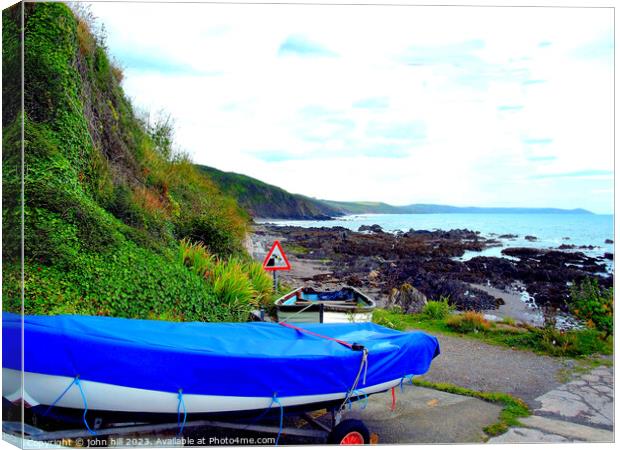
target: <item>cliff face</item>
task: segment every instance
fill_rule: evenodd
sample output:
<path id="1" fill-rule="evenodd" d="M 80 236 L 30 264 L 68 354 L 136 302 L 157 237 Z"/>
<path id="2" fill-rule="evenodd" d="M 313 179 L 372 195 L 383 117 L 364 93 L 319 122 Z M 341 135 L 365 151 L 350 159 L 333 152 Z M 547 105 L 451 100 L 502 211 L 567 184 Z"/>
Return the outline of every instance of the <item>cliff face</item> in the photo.
<path id="1" fill-rule="evenodd" d="M 204 243 L 210 252 L 223 257 L 241 252 L 249 216 L 237 206 L 235 200 L 225 195 L 184 156 L 174 154 L 164 126 L 148 123 L 136 114 L 121 87 L 122 71 L 108 59 L 103 38 L 95 32 L 88 16 L 73 11 L 61 3 L 26 3 L 24 7 L 25 109 L 22 114 L 14 96 L 4 96 L 3 111 L 3 221 L 4 273 L 3 294 L 5 309 L 18 309 L 20 297 L 20 190 L 21 126 L 23 121 L 25 141 L 24 194 L 25 309 L 27 313 L 46 314 L 65 312 L 139 317 L 181 311 L 188 317 L 199 319 L 212 286 L 178 261 L 179 241 L 184 238 Z M 3 92 L 20 92 L 19 63 L 21 48 L 18 38 L 21 25 L 21 4 L 3 11 Z"/>
<path id="2" fill-rule="evenodd" d="M 343 215 L 342 210 L 332 207 L 321 201 L 288 192 L 278 187 L 264 183 L 248 176 L 229 172 L 225 172 L 206 166 L 197 166 L 201 171 L 209 176 L 219 187 L 224 192 L 236 198 L 240 206 L 244 207 L 253 217 L 277 219 L 314 220 L 328 219 L 332 217 Z"/>

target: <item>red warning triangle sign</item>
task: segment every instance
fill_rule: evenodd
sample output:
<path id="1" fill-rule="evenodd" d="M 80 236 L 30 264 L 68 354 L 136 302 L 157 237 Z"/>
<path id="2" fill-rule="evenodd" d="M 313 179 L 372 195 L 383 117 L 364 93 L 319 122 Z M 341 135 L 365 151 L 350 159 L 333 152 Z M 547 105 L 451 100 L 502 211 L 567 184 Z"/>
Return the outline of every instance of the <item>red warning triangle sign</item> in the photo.
<path id="1" fill-rule="evenodd" d="M 263 262 L 263 268 L 268 271 L 283 270 L 290 270 L 291 266 L 287 258 L 279 241 L 276 240 L 267 254 Z"/>

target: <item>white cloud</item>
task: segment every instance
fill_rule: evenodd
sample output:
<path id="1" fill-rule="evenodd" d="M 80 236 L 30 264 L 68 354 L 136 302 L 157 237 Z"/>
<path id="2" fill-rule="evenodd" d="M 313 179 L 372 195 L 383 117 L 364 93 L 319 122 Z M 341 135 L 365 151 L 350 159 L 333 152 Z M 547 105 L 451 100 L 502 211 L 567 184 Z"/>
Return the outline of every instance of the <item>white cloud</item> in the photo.
<path id="1" fill-rule="evenodd" d="M 612 210 L 611 176 L 587 180 L 543 175 L 608 170 L 613 168 L 613 52 L 609 48 L 613 34 L 613 10 L 605 9 L 545 8 L 364 7 L 340 6 L 97 3 L 92 9 L 107 26 L 110 50 L 126 66 L 124 87 L 137 106 L 153 111 L 164 109 L 176 117 L 178 145 L 189 151 L 197 162 L 254 176 L 291 191 L 317 197 L 344 200 L 377 200 L 397 204 L 429 202 L 463 205 L 493 205 L 583 207 L 606 213 Z M 296 51 L 281 52 L 284 42 Z"/>

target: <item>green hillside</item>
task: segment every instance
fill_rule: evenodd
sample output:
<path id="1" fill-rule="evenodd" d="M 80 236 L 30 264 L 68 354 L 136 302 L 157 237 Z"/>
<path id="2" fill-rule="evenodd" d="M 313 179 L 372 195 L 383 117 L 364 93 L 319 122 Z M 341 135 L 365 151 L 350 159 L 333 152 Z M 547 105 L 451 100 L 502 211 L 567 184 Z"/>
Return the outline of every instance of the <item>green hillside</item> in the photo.
<path id="1" fill-rule="evenodd" d="M 400 207 L 390 205 L 385 203 L 377 202 L 345 202 L 339 201 L 321 200 L 322 202 L 347 214 L 397 214 L 402 213 Z"/>
<path id="2" fill-rule="evenodd" d="M 428 204 L 415 204 L 400 206 L 396 206 L 380 202 L 359 201 L 351 202 L 314 199 L 297 194 L 292 194 L 278 187 L 263 182 L 245 175 L 229 172 L 224 172 L 208 166 L 197 166 L 201 171 L 209 176 L 219 187 L 225 193 L 237 199 L 239 205 L 246 209 L 253 217 L 262 218 L 285 219 L 298 220 L 302 219 L 319 220 L 331 218 L 349 214 L 439 214 L 459 213 L 480 214 L 500 214 L 505 213 L 518 214 L 591 214 L 588 210 L 580 209 L 536 208 L 484 207 L 459 207 L 446 205 Z"/>
<path id="3" fill-rule="evenodd" d="M 174 151 L 166 124 L 150 124 L 136 114 L 120 85 L 123 73 L 107 56 L 103 37 L 93 32 L 93 21 L 83 13 L 77 15 L 63 3 L 25 3 L 25 111 L 21 111 L 19 101 L 20 18 L 21 3 L 3 11 L 3 91 L 3 96 L 3 309 L 17 311 L 20 307 L 20 207 L 21 159 L 20 131 L 23 120 L 25 142 L 24 193 L 24 312 L 35 314 L 79 313 L 131 317 L 169 318 L 175 320 L 245 320 L 247 314 L 266 293 L 270 281 L 249 260 L 242 246 L 249 218 L 234 199 L 221 193 L 214 183 L 197 170 L 187 157 Z"/>
<path id="4" fill-rule="evenodd" d="M 340 208 L 333 207 L 325 202 L 320 201 L 300 195 L 290 193 L 280 188 L 247 176 L 230 172 L 224 172 L 211 167 L 203 166 L 197 166 L 202 172 L 207 174 L 219 186 L 221 190 L 237 199 L 238 203 L 254 217 L 278 219 L 326 219 L 344 214 Z"/>

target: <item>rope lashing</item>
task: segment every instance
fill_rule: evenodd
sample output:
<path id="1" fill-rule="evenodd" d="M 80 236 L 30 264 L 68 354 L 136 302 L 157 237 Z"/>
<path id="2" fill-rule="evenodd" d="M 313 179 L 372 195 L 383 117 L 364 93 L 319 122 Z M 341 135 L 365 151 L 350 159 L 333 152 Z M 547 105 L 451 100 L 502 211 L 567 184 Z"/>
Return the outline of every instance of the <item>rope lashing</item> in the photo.
<path id="1" fill-rule="evenodd" d="M 187 415 L 187 411 L 184 400 L 182 390 L 181 388 L 178 392 L 177 418 L 178 436 L 182 435 L 186 423 Z M 181 423 L 181 415 L 180 410 L 182 405 L 183 407 L 183 420 Z"/>
<path id="2" fill-rule="evenodd" d="M 84 406 L 83 421 L 85 426 L 90 434 L 94 435 L 98 434 L 89 427 L 86 417 L 88 411 L 88 407 L 86 399 L 79 377 L 75 377 L 75 383 L 79 389 L 83 402 Z"/>
<path id="3" fill-rule="evenodd" d="M 278 432 L 275 443 L 275 446 L 277 446 L 279 442 L 279 440 L 283 430 L 283 423 L 284 413 L 283 406 L 280 401 L 277 397 L 277 393 L 274 393 L 272 399 L 269 409 L 271 409 L 271 407 L 274 403 L 278 405 L 280 409 L 279 431 Z"/>
<path id="4" fill-rule="evenodd" d="M 75 383 L 78 378 L 77 376 L 76 376 L 60 395 L 54 400 L 43 414 L 43 416 L 47 416 L 50 412 L 52 408 L 56 405 L 58 401 L 60 401 L 69 390 Z"/>
<path id="5" fill-rule="evenodd" d="M 368 367 L 368 349 L 362 345 L 355 343 L 351 343 L 338 339 L 311 331 L 282 321 L 277 323 L 282 326 L 293 329 L 299 332 L 304 333 L 332 341 L 356 351 L 362 351 L 362 358 L 358 372 L 351 388 L 347 393 L 344 400 L 339 409 L 342 410 L 346 407 L 346 405 L 351 403 L 350 399 L 352 395 L 357 389 L 361 377 L 362 379 L 362 384 L 366 386 L 366 382 Z"/>
<path id="6" fill-rule="evenodd" d="M 84 410 L 82 418 L 84 424 L 89 433 L 93 435 L 98 435 L 94 430 L 92 430 L 88 424 L 86 417 L 88 410 L 88 406 L 86 398 L 81 384 L 78 375 L 71 382 L 59 396 L 52 402 L 43 415 L 43 416 L 47 416 L 50 412 L 53 407 L 63 398 L 73 385 L 77 386 L 80 392 L 84 407 Z"/>
<path id="7" fill-rule="evenodd" d="M 357 390 L 353 391 L 354 396 L 358 397 L 358 398 L 363 396 L 364 398 L 362 405 L 360 409 L 363 410 L 367 407 L 368 403 L 368 396 L 365 391 L 364 391 L 361 389 L 355 389 Z"/>
<path id="8" fill-rule="evenodd" d="M 400 387 L 401 393 L 404 392 L 403 385 L 404 381 L 407 380 L 409 381 L 411 385 L 415 385 L 414 384 L 413 380 L 414 376 L 413 374 L 409 374 L 403 376 L 400 381 Z"/>
<path id="9" fill-rule="evenodd" d="M 279 325 L 296 330 L 300 332 L 304 333 L 318 337 L 336 342 L 342 345 L 355 350 L 357 348 L 353 347 L 357 344 L 352 344 L 348 342 L 324 335 L 287 323 L 283 322 L 278 322 Z"/>
<path id="10" fill-rule="evenodd" d="M 366 379 L 365 381 L 368 364 L 368 350 L 364 347 L 360 345 L 362 352 L 362 357 L 359 369 L 355 379 L 351 388 L 347 393 L 347 394 L 341 406 L 340 405 L 340 410 L 343 410 L 350 401 L 352 395 L 357 389 L 362 374 L 364 371 L 364 377 L 363 384 L 365 385 Z M 354 344 L 355 346 L 359 346 L 358 344 Z M 354 348 L 353 346 L 350 348 Z"/>

